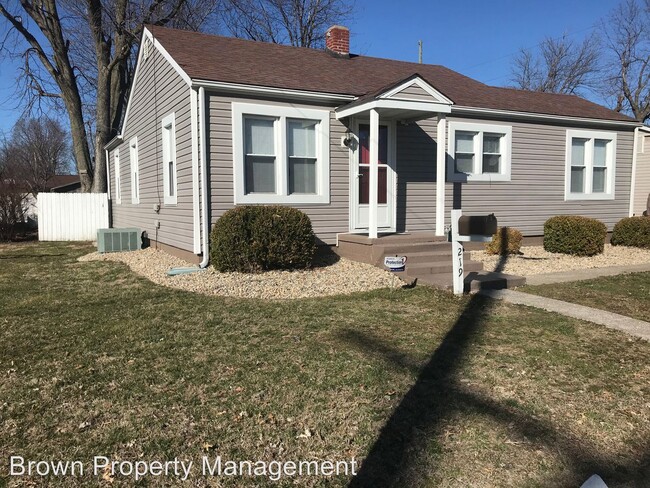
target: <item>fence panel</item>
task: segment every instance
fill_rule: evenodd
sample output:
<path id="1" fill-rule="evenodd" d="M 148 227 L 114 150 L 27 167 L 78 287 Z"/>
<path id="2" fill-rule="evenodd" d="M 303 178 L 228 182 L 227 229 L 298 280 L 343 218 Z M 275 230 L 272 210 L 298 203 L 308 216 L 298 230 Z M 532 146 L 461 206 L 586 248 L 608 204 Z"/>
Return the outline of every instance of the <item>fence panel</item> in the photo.
<path id="1" fill-rule="evenodd" d="M 107 193 L 39 193 L 37 197 L 38 229 L 40 241 L 96 241 L 97 229 L 109 227 L 108 198 Z"/>

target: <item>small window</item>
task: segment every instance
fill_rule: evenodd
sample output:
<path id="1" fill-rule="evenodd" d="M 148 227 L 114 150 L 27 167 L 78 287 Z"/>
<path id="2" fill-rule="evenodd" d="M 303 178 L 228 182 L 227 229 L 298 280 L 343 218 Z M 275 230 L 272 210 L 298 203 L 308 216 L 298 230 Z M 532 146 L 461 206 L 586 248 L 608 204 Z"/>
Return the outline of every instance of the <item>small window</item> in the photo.
<path id="1" fill-rule="evenodd" d="M 139 192 L 139 170 L 138 147 L 137 137 L 133 137 L 129 143 L 130 155 L 131 185 L 131 204 L 139 204 L 140 197 Z"/>
<path id="2" fill-rule="evenodd" d="M 120 170 L 121 172 L 120 163 L 120 159 L 119 148 L 115 149 L 114 156 L 114 162 L 115 184 L 115 198 L 116 204 L 121 204 L 121 177 Z"/>
<path id="3" fill-rule="evenodd" d="M 567 135 L 567 166 L 565 200 L 598 199 L 612 199 L 614 195 L 614 183 L 616 134 L 603 132 L 568 130 Z"/>
<path id="4" fill-rule="evenodd" d="M 164 204 L 169 205 L 175 205 L 177 202 L 177 175 L 176 152 L 175 125 L 175 114 L 173 113 L 164 118 L 162 122 L 162 153 L 163 175 L 164 199 Z"/>
<path id="5" fill-rule="evenodd" d="M 448 170 L 450 181 L 510 181 L 511 126 L 506 126 L 458 122 L 451 122 L 449 135 L 450 159 Z"/>
<path id="6" fill-rule="evenodd" d="M 258 105 L 233 103 L 233 139 L 235 162 L 235 203 L 245 203 L 262 204 L 266 203 L 305 204 L 329 203 L 329 111 L 299 108 L 288 106 Z"/>

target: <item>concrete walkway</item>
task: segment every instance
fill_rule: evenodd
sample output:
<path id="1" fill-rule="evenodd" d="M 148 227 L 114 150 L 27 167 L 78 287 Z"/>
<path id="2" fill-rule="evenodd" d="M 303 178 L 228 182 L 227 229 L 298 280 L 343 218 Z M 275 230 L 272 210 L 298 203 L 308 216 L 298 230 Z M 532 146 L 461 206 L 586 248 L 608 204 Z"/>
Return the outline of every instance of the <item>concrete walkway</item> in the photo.
<path id="1" fill-rule="evenodd" d="M 510 303 L 530 306 L 574 318 L 598 324 L 613 329 L 619 330 L 646 340 L 650 342 L 650 323 L 609 312 L 580 305 L 512 290 L 485 290 L 478 292 L 495 299 L 501 299 Z"/>
<path id="2" fill-rule="evenodd" d="M 650 271 L 650 264 L 636 264 L 638 265 L 614 266 L 602 268 L 593 268 L 567 271 L 526 276 L 526 285 L 538 285 L 587 280 L 601 277 L 612 276 L 624 273 L 641 272 Z"/>

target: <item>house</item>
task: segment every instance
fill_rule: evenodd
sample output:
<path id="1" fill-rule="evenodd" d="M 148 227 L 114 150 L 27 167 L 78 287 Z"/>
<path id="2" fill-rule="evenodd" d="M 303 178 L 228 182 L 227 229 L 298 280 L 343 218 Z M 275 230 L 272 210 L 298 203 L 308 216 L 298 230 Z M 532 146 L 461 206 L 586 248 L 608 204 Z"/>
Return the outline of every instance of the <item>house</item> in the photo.
<path id="1" fill-rule="evenodd" d="M 121 133 L 106 146 L 113 226 L 141 228 L 158 247 L 206 265 L 209 228 L 226 210 L 240 204 L 283 204 L 297 207 L 310 216 L 319 243 L 328 245 L 365 239 L 372 244 L 378 236 L 397 233 L 443 240 L 452 208 L 462 208 L 466 214 L 496 213 L 500 224 L 518 228 L 527 236 L 541 236 L 546 218 L 564 213 L 600 218 L 610 230 L 619 219 L 640 211 L 641 196 L 650 191 L 649 139 L 638 123 L 626 116 L 576 96 L 538 93 L 485 85 L 442 66 L 411 63 L 350 54 L 348 29 L 336 25 L 328 31 L 325 50 L 298 48 L 149 26 L 144 31 Z"/>
<path id="2" fill-rule="evenodd" d="M 68 193 L 73 192 L 77 193 L 81 191 L 81 183 L 78 175 L 53 175 L 45 182 L 44 192 L 63 193 Z M 38 219 L 37 196 L 35 192 L 28 190 L 30 185 L 24 181 L 25 193 L 23 208 L 23 220 L 34 228 Z"/>

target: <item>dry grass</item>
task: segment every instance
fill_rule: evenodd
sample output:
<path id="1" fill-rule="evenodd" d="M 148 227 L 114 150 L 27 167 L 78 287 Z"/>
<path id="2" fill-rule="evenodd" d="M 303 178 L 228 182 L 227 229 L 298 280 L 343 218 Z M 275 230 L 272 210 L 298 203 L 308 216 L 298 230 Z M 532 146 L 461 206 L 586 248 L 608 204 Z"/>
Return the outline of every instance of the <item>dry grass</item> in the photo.
<path id="1" fill-rule="evenodd" d="M 8 478 L 6 459 L 12 454 L 34 459 L 89 459 L 96 454 L 118 459 L 198 459 L 206 453 L 230 459 L 294 460 L 368 458 L 360 477 L 286 479 L 276 484 L 264 478 L 192 478 L 192 486 L 298 486 L 547 487 L 577 486 L 593 472 L 600 472 L 611 487 L 640 487 L 648 479 L 650 344 L 606 329 L 537 310 L 494 302 L 481 297 L 459 298 L 426 288 L 393 291 L 383 290 L 347 296 L 280 302 L 209 297 L 157 286 L 115 263 L 78 263 L 75 259 L 89 248 L 54 244 L 14 246 L 0 255 L 0 485 L 42 484 L 48 480 Z M 145 486 L 181 485 L 176 478 L 148 478 Z M 79 486 L 79 479 L 49 479 L 58 486 Z M 116 478 L 113 486 L 133 486 L 131 479 Z M 83 485 L 109 484 L 90 476 Z"/>
<path id="2" fill-rule="evenodd" d="M 650 322 L 650 272 L 625 274 L 588 280 L 556 284 L 525 287 L 527 292 L 609 311 Z"/>

